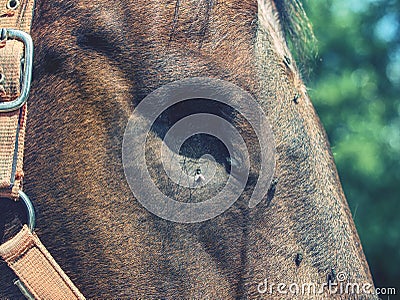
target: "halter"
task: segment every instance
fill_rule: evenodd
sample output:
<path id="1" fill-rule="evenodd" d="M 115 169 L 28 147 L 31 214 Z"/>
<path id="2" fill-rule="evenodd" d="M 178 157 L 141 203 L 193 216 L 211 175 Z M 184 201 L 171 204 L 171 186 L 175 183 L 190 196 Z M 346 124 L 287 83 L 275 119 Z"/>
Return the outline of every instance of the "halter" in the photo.
<path id="1" fill-rule="evenodd" d="M 18 278 L 13 282 L 27 299 L 85 299 L 69 278 L 55 261 L 34 232 L 35 222 L 35 213 L 34 208 L 28 196 L 22 191 L 23 173 L 23 154 L 27 112 L 27 101 L 31 84 L 33 53 L 33 43 L 29 34 L 33 15 L 34 0 L 0 0 L 0 137 L 0 197 L 2 202 L 10 199 L 23 202 L 27 211 L 27 223 L 15 237 L 0 245 L 0 256 L 15 273 Z"/>

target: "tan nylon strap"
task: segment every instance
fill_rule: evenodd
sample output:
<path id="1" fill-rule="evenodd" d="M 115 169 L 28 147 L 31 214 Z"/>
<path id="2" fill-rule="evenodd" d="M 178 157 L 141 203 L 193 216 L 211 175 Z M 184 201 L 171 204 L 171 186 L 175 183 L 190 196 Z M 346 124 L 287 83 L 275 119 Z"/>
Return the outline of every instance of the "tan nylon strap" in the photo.
<path id="1" fill-rule="evenodd" d="M 4 113 L 0 113 L 0 197 L 18 199 L 18 192 L 21 188 L 23 173 L 22 167 L 23 159 L 24 140 L 27 108 L 26 104 L 20 109 L 15 111 Z M 23 57 L 23 45 L 21 42 L 12 40 L 0 45 L 0 72 L 4 80 L 0 84 L 0 101 L 9 101 L 14 100 L 20 95 L 21 60 Z M 29 33 L 32 20 L 34 0 L 20 0 L 19 5 L 15 10 L 7 8 L 7 4 L 13 1 L 5 0 L 0 0 L 0 27 L 16 29 Z"/>
<path id="2" fill-rule="evenodd" d="M 84 297 L 65 274 L 46 249 L 35 234 L 30 232 L 26 224 L 21 231 L 13 238 L 0 246 L 0 256 L 4 259 L 30 292 L 36 299 L 66 300 L 73 299 L 85 299 Z"/>
<path id="3" fill-rule="evenodd" d="M 19 287 L 23 286 L 22 290 L 26 290 L 25 295 L 30 298 L 55 300 L 86 299 L 79 291 L 58 265 L 34 233 L 31 233 L 26 224 L 19 233 L 13 238 L 0 246 L 0 257 L 6 262 L 19 278 Z M 18 191 L 22 190 L 23 166 L 23 155 L 26 121 L 27 106 L 25 103 L 21 109 L 9 112 L 0 112 L 0 198 L 9 198 L 18 200 Z M 13 101 L 20 95 L 21 61 L 24 54 L 23 44 L 18 41 L 10 40 L 5 42 L 0 42 L 0 71 L 2 80 L 0 80 L 0 101 Z M 33 14 L 34 0 L 0 0 L 0 27 L 5 28 L 21 30 L 29 34 Z M 11 4 L 20 4 L 14 10 L 6 7 Z"/>

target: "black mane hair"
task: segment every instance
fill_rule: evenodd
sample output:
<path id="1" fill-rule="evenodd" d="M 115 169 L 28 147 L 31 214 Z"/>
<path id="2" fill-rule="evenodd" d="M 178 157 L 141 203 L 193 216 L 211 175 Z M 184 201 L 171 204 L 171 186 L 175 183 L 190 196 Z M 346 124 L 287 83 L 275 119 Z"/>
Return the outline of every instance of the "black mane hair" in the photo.
<path id="1" fill-rule="evenodd" d="M 315 58 L 317 54 L 316 39 L 314 35 L 312 26 L 306 14 L 301 0 L 273 0 L 278 11 L 280 23 L 284 32 L 286 41 L 303 75 L 307 75 L 310 65 Z"/>

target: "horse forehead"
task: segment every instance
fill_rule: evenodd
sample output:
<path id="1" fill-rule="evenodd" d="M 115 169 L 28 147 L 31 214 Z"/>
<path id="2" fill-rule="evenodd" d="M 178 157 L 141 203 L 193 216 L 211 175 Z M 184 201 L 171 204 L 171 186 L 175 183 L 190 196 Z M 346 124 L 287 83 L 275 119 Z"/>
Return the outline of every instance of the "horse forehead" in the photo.
<path id="1" fill-rule="evenodd" d="M 257 0 L 234 0 L 226 1 L 204 0 L 172 1 L 141 1 L 122 3 L 117 2 L 107 3 L 100 1 L 93 2 L 89 5 L 78 5 L 79 9 L 90 11 L 96 10 L 94 18 L 111 25 L 121 23 L 128 25 L 138 25 L 138 28 L 146 29 L 149 25 L 153 26 L 155 31 L 162 30 L 169 31 L 179 30 L 179 26 L 183 26 L 182 30 L 186 30 L 192 33 L 196 31 L 196 27 L 199 26 L 201 31 L 210 25 L 216 26 L 230 24 L 233 29 L 240 26 L 240 20 L 245 19 L 250 20 L 252 23 L 257 17 L 258 4 Z M 134 29 L 134 28 L 125 27 L 127 31 Z"/>

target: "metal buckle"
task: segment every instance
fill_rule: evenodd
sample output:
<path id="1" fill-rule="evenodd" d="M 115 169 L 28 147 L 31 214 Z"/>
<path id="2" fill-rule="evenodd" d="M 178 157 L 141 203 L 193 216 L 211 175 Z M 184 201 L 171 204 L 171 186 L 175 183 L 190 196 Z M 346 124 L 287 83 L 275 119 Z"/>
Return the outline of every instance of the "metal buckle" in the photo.
<path id="1" fill-rule="evenodd" d="M 0 112 L 6 112 L 13 111 L 18 109 L 26 103 L 29 94 L 32 75 L 33 49 L 33 43 L 30 35 L 25 32 L 19 30 L 9 29 L 5 29 L 1 29 L 1 34 L 2 40 L 17 40 L 23 42 L 24 46 L 24 67 L 22 79 L 22 88 L 20 96 L 16 99 L 12 101 L 4 102 L 0 102 Z"/>

